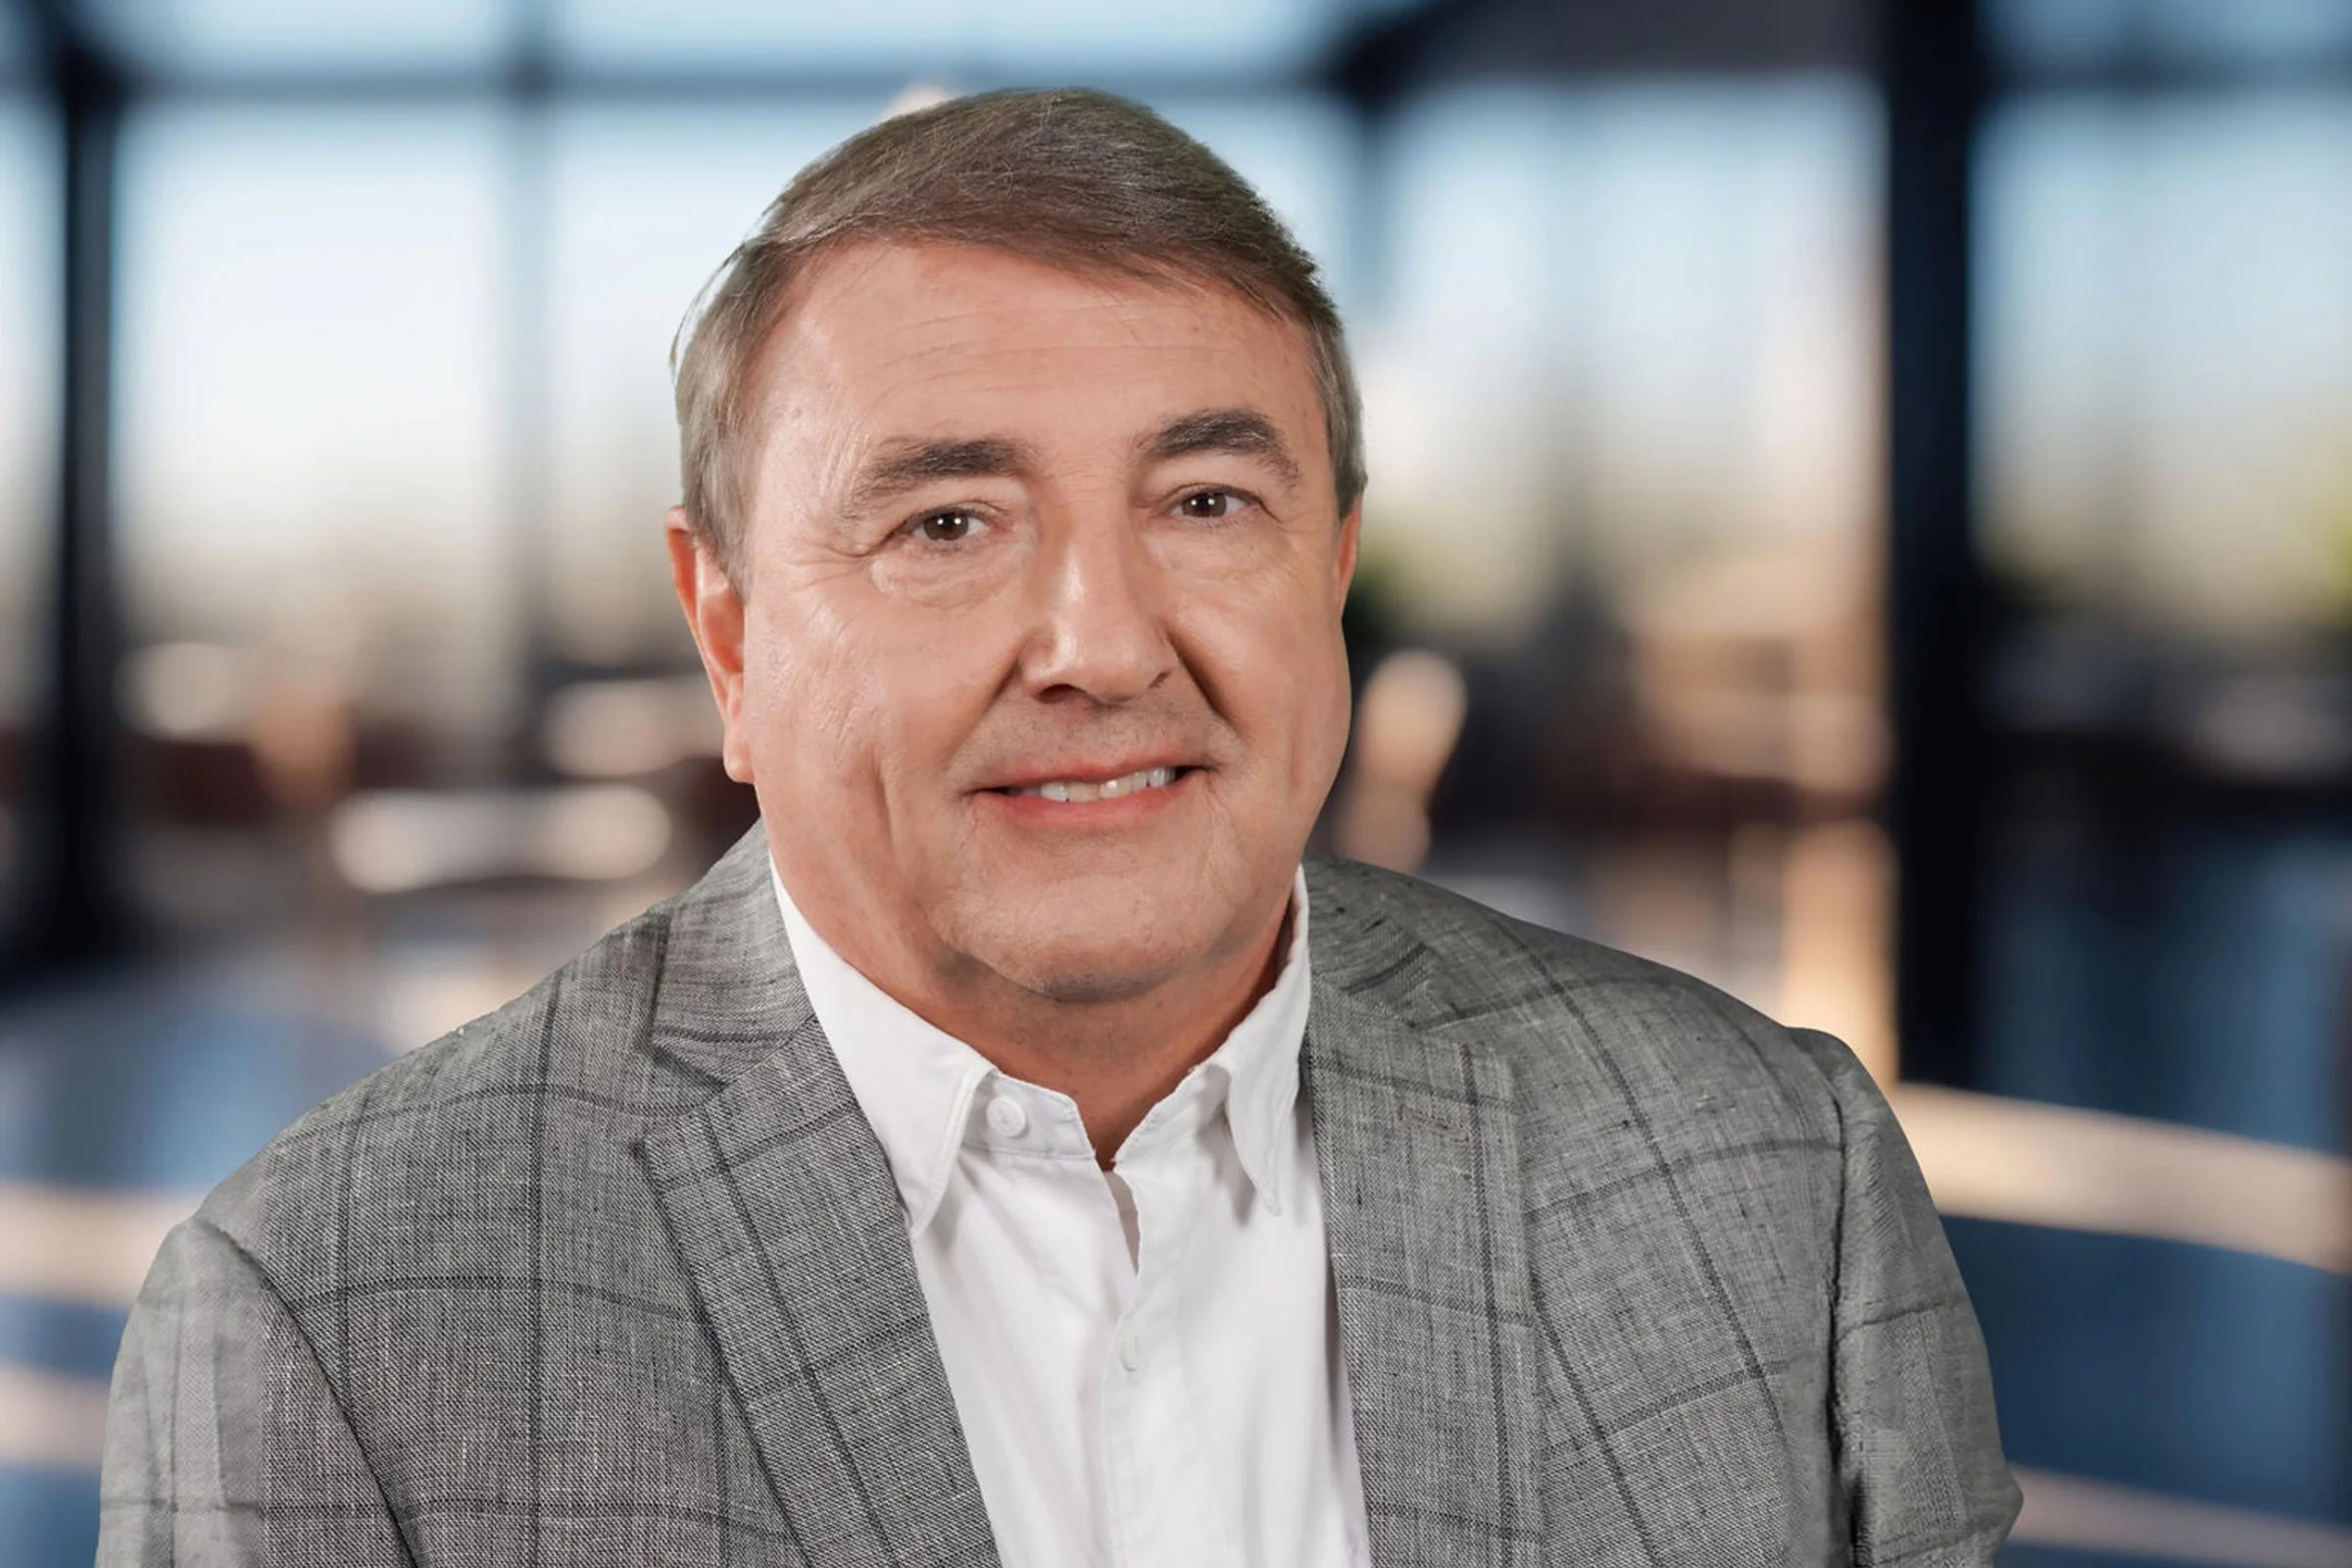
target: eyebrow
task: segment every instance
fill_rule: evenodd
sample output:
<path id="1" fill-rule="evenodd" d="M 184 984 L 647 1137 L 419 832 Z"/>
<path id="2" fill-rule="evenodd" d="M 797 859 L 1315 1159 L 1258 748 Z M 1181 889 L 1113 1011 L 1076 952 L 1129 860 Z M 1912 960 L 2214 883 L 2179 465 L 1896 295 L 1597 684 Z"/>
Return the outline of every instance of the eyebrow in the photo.
<path id="1" fill-rule="evenodd" d="M 1272 421 L 1254 410 L 1229 407 L 1181 416 L 1138 444 L 1144 456 L 1156 463 L 1199 453 L 1217 452 L 1260 458 L 1277 470 L 1288 484 L 1296 485 L 1301 476 L 1299 467 Z"/>
<path id="2" fill-rule="evenodd" d="M 853 479 L 843 510 L 851 517 L 861 516 L 895 495 L 940 479 L 1015 476 L 1029 472 L 1035 466 L 1024 444 L 1001 438 L 974 439 L 900 439 L 886 442 Z"/>
<path id="3" fill-rule="evenodd" d="M 849 518 L 862 517 L 897 495 L 934 481 L 958 478 L 1023 476 L 1036 470 L 1032 450 L 1023 443 L 998 436 L 968 439 L 895 439 L 884 443 L 854 478 L 841 512 Z M 1267 462 L 1290 485 L 1298 483 L 1300 468 L 1271 420 L 1254 410 L 1240 407 L 1200 412 L 1174 419 L 1138 442 L 1139 454 L 1154 463 L 1201 453 L 1218 452 L 1254 457 Z"/>

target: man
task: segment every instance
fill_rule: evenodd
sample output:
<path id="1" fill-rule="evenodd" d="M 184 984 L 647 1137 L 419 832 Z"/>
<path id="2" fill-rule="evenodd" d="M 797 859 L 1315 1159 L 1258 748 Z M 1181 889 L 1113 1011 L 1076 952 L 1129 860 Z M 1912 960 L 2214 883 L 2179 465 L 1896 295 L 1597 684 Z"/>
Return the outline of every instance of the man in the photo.
<path id="1" fill-rule="evenodd" d="M 1348 697 L 1338 620 L 1356 553 L 1361 439 L 1340 326 L 1307 260 L 1230 170 L 1146 110 L 1095 94 L 973 97 L 880 124 L 802 172 L 724 270 L 685 338 L 678 368 L 685 497 L 667 530 L 676 586 L 725 721 L 725 765 L 757 790 L 763 820 L 694 888 L 620 928 L 528 994 L 311 1112 L 213 1195 L 160 1255 L 124 1342 L 109 1429 L 104 1562 L 939 1564 L 1984 1563 L 2013 1516 L 1976 1326 L 1909 1153 L 1869 1079 L 1837 1042 L 1780 1027 L 1682 975 L 1520 924 L 1399 876 L 1298 860 L 1343 754 Z"/>

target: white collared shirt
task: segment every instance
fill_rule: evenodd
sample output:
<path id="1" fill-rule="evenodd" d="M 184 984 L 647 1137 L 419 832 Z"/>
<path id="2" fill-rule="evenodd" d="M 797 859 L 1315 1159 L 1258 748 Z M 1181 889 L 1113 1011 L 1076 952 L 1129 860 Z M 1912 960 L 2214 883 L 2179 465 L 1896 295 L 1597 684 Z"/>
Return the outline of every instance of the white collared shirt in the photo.
<path id="1" fill-rule="evenodd" d="M 1309 994 L 1306 889 L 1302 873 L 1294 880 L 1292 939 L 1278 981 L 1220 1047 L 1148 1113 L 1103 1172 L 1070 1098 L 1007 1075 L 882 992 L 814 934 L 776 878 L 775 892 L 812 1009 L 888 1158 L 906 1212 L 917 1275 L 1004 1568 L 1179 1568 L 1253 1564 L 1299 1568 L 1359 1568 L 1367 1562 L 1362 1494 L 1338 1334 L 1311 1130 L 1297 1093 Z"/>

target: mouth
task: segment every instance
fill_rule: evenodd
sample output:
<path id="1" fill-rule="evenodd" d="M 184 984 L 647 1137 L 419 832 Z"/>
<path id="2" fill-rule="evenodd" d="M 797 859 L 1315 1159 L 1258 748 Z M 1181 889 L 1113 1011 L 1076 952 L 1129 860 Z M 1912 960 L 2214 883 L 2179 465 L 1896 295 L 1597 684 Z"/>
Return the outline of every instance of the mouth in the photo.
<path id="1" fill-rule="evenodd" d="M 1199 769 L 1188 765 L 1163 765 L 1141 768 L 1111 777 L 1079 777 L 1045 779 L 1035 783 L 998 787 L 989 792 L 1012 798 L 1036 798 L 1061 804 L 1078 804 L 1120 799 L 1165 788 Z"/>

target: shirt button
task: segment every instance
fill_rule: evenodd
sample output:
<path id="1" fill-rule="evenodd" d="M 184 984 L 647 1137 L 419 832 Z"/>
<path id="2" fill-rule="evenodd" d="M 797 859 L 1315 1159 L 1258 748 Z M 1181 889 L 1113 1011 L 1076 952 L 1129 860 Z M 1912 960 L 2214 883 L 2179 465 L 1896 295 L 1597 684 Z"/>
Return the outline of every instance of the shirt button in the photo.
<path id="1" fill-rule="evenodd" d="M 991 1129 L 1002 1137 L 1016 1138 L 1026 1130 L 1028 1123 L 1027 1115 L 1016 1102 L 1008 1098 L 998 1098 L 991 1101 L 986 1109 L 986 1119 Z"/>
<path id="2" fill-rule="evenodd" d="M 1143 1357 L 1143 1349 L 1140 1333 L 1133 1325 L 1121 1328 L 1116 1339 L 1117 1355 L 1122 1366 L 1129 1372 L 1139 1370 Z"/>

